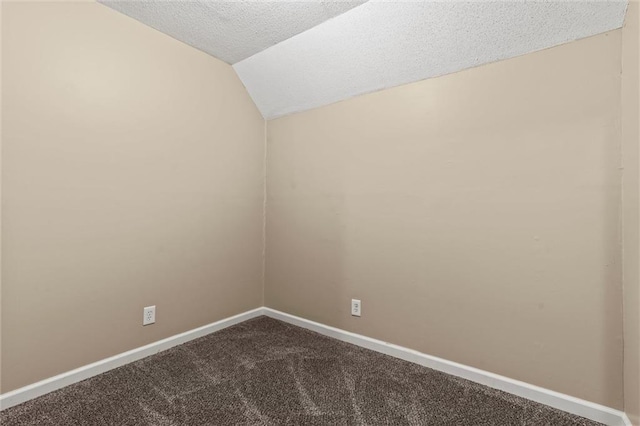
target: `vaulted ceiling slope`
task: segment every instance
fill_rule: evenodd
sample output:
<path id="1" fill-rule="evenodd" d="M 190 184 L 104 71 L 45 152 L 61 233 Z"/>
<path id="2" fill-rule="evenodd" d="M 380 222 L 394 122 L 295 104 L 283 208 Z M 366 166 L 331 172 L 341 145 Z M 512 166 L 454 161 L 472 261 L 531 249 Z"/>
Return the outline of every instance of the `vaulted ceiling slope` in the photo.
<path id="1" fill-rule="evenodd" d="M 97 0 L 103 4 L 114 9 L 230 64 L 235 63 L 306 30 L 365 2 L 367 0 L 343 0 L 339 1 L 313 0 L 122 0 Z"/>
<path id="2" fill-rule="evenodd" d="M 107 5 L 193 46 L 232 64 L 264 117 L 269 119 L 325 105 L 361 94 L 442 75 L 547 48 L 622 27 L 628 0 L 568 0 L 560 1 L 538 0 L 405 1 L 391 0 L 349 1 L 288 1 L 266 0 L 240 1 L 123 1 L 99 0 Z"/>

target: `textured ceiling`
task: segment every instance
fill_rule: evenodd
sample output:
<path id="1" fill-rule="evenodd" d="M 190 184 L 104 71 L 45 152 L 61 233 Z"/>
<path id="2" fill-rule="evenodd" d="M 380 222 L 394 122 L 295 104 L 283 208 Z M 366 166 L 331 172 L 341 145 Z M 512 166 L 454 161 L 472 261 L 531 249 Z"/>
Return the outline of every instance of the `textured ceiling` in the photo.
<path id="1" fill-rule="evenodd" d="M 371 1 L 238 63 L 233 66 L 265 118 L 272 118 L 328 104 L 361 94 L 441 75 L 546 48 L 621 27 L 627 4 L 626 0 L 606 2 L 565 1 L 561 2 L 537 1 L 412 2 L 407 3 Z"/>
<path id="2" fill-rule="evenodd" d="M 233 65 L 264 117 L 268 119 L 328 104 L 361 94 L 441 75 L 539 50 L 622 27 L 628 0 L 532 0 L 436 0 L 370 0 L 327 1 L 321 0 L 97 0 L 108 6 Z"/>
<path id="3" fill-rule="evenodd" d="M 308 0 L 285 1 L 279 0 L 224 0 L 220 1 L 204 0 L 97 0 L 103 4 L 114 9 L 228 63 L 233 64 L 323 22 L 362 3 L 366 0 L 344 0 L 340 1 Z"/>

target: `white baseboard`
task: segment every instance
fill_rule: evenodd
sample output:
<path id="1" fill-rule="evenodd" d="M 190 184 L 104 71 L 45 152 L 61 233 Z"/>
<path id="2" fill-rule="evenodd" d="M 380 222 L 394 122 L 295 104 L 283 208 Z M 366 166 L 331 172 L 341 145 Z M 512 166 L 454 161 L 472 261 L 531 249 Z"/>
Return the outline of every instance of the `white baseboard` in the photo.
<path id="1" fill-rule="evenodd" d="M 178 334 L 161 340 L 96 362 L 55 376 L 0 395 L 0 411 L 89 378 L 176 346 L 242 322 L 255 317 L 263 315 L 263 308 L 257 308 L 180 334 Z"/>
<path id="2" fill-rule="evenodd" d="M 396 345 L 329 326 L 265 307 L 263 311 L 265 315 L 339 340 L 414 363 L 500 390 L 576 415 L 611 426 L 632 426 L 627 416 L 621 411 L 564 394 L 465 365 L 450 361 Z"/>
<path id="3" fill-rule="evenodd" d="M 621 411 L 482 370 L 421 353 L 417 351 L 318 323 L 269 308 L 264 307 L 251 310 L 153 343 L 58 375 L 0 395 L 0 411 L 132 362 L 253 318 L 264 315 L 353 344 L 456 376 L 497 389 L 611 426 L 632 426 L 627 416 Z"/>

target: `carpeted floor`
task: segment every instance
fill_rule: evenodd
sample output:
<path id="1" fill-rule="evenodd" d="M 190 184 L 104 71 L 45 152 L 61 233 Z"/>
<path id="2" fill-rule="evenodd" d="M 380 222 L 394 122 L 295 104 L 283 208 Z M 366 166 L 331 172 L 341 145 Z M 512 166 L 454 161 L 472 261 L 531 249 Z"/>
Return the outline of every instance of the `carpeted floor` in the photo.
<path id="1" fill-rule="evenodd" d="M 0 425 L 366 425 L 597 425 L 591 421 L 461 379 L 345 343 L 267 317 L 259 317 L 57 391 L 0 413 Z"/>

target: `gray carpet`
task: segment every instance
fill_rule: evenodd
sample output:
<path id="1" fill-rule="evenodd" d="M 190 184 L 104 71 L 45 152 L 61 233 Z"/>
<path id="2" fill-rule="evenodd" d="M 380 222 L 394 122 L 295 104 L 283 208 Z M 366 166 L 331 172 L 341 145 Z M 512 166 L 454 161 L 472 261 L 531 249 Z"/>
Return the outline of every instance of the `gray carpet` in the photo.
<path id="1" fill-rule="evenodd" d="M 259 317 L 65 388 L 0 413 L 1 426 L 23 425 L 435 425 L 597 425 L 591 421 L 575 416 L 461 379 L 345 343 L 267 317 Z"/>

